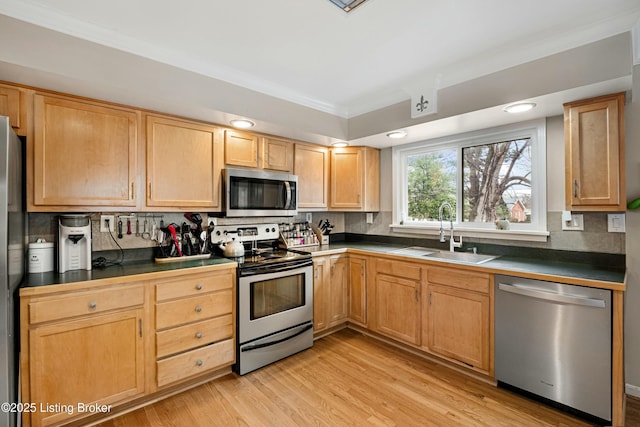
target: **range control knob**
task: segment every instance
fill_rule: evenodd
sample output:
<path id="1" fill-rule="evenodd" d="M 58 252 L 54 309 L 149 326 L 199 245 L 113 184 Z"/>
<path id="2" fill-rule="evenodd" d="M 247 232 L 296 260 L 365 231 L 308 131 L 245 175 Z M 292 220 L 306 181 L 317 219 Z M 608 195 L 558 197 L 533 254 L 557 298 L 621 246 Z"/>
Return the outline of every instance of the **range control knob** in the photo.
<path id="1" fill-rule="evenodd" d="M 276 231 L 275 227 L 272 227 L 271 231 L 274 232 Z"/>
<path id="2" fill-rule="evenodd" d="M 265 230 L 266 233 L 269 233 L 269 229 L 268 226 Z"/>

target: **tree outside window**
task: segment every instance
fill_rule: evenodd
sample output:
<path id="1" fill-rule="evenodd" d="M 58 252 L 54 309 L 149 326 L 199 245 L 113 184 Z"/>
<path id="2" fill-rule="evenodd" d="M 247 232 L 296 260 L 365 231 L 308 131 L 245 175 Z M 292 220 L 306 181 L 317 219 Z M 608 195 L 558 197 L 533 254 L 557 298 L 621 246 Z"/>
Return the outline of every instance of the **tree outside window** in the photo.
<path id="1" fill-rule="evenodd" d="M 408 170 L 408 209 L 409 217 L 414 221 L 433 221 L 438 220 L 439 206 L 446 201 L 453 207 L 452 215 L 455 222 L 456 200 L 456 150 L 447 150 L 409 156 L 407 160 Z"/>
<path id="2" fill-rule="evenodd" d="M 462 148 L 463 166 L 463 220 L 470 222 L 493 222 L 498 219 L 505 219 L 515 222 L 531 222 L 531 143 L 530 138 L 515 140 Z"/>

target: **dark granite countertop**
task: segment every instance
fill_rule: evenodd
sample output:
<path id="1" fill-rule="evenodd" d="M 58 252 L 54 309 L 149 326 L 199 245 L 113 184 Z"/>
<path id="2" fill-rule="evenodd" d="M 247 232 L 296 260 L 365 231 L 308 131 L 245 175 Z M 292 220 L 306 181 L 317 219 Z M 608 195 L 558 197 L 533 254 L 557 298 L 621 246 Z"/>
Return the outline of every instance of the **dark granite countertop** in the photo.
<path id="1" fill-rule="evenodd" d="M 569 283 L 572 279 L 599 282 L 607 282 L 613 284 L 613 287 L 624 284 L 625 272 L 623 268 L 616 268 L 597 265 L 587 262 L 572 262 L 532 257 L 520 257 L 505 255 L 501 255 L 493 260 L 479 264 L 461 263 L 447 260 L 429 259 L 430 263 L 442 263 L 460 265 L 470 265 L 476 268 L 502 274 L 523 275 L 538 275 L 549 276 L 548 280 L 560 280 L 564 277 Z M 352 249 L 392 255 L 392 251 L 404 248 L 409 245 L 369 242 L 339 242 L 321 246 L 300 248 L 310 252 L 316 256 L 326 255 L 343 252 L 348 249 Z M 417 256 L 415 258 L 426 261 L 425 257 Z M 401 255 L 405 257 L 412 257 L 409 255 Z"/>
<path id="2" fill-rule="evenodd" d="M 434 264 L 470 266 L 476 269 L 499 274 L 518 275 L 558 281 L 563 280 L 569 283 L 583 281 L 587 284 L 595 285 L 599 282 L 608 283 L 612 289 L 624 288 L 625 273 L 624 268 L 604 266 L 582 260 L 578 262 L 537 257 L 501 255 L 493 260 L 479 264 L 469 264 L 447 260 L 429 259 L 419 256 L 413 258 Z M 81 270 L 70 271 L 62 274 L 52 272 L 30 274 L 26 275 L 22 288 L 66 284 L 80 282 L 171 271 L 231 263 L 235 261 L 216 256 L 207 259 L 193 260 L 165 263 L 159 263 L 149 259 L 131 261 L 103 268 L 95 268 L 89 271 Z M 345 252 L 349 249 L 382 254 L 393 255 L 392 251 L 404 248 L 411 245 L 384 242 L 360 241 L 358 242 L 337 242 L 326 245 L 311 247 L 302 247 L 298 250 L 309 252 L 314 256 L 319 256 Z M 404 254 L 399 256 L 411 258 L 413 256 Z"/>
<path id="3" fill-rule="evenodd" d="M 27 274 L 21 288 L 54 285 L 67 284 L 86 281 L 108 279 L 118 277 L 172 271 L 197 267 L 205 267 L 215 265 L 234 263 L 234 261 L 222 257 L 215 256 L 205 259 L 158 263 L 152 260 L 137 260 L 124 263 L 103 268 L 95 268 L 91 270 L 75 270 L 60 274 L 53 272 Z"/>

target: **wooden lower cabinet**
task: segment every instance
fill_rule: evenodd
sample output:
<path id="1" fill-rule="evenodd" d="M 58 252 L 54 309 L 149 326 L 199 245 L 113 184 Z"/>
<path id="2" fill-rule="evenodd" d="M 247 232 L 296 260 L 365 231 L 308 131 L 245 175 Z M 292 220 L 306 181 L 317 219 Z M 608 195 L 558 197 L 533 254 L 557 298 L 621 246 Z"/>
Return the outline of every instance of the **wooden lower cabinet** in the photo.
<path id="1" fill-rule="evenodd" d="M 340 254 L 314 258 L 314 332 L 320 332 L 332 327 L 337 326 L 346 322 L 348 314 L 348 286 L 349 274 L 348 270 L 349 266 L 347 255 Z"/>
<path id="2" fill-rule="evenodd" d="M 313 264 L 314 296 L 314 333 L 320 332 L 326 330 L 329 324 L 328 317 L 329 312 L 328 307 L 329 256 L 324 257 L 313 257 Z"/>
<path id="3" fill-rule="evenodd" d="M 142 396 L 145 391 L 145 323 L 143 289 L 140 285 L 123 285 L 122 290 L 129 298 L 111 306 L 104 312 L 100 311 L 103 305 L 109 305 L 114 295 L 104 290 L 82 291 L 69 295 L 48 295 L 21 300 L 23 317 L 30 311 L 35 320 L 22 334 L 22 338 L 28 340 L 28 345 L 23 345 L 23 373 L 23 401 L 36 404 L 36 411 L 23 414 L 23 425 L 45 426 L 92 414 L 83 409 L 82 405 L 111 405 Z M 54 307 L 65 307 L 67 314 L 60 318 L 54 311 Z"/>
<path id="4" fill-rule="evenodd" d="M 376 271 L 373 286 L 373 313 L 371 313 L 371 326 L 373 330 L 405 343 L 413 345 L 419 345 L 421 336 L 420 331 L 421 323 L 420 310 L 421 275 L 421 268 L 413 264 L 379 258 L 376 263 Z"/>
<path id="5" fill-rule="evenodd" d="M 224 270 L 219 272 L 204 274 L 196 274 L 157 281 L 155 285 L 156 294 L 155 309 L 157 386 L 161 388 L 235 363 L 235 270 Z"/>
<path id="6" fill-rule="evenodd" d="M 366 287 L 367 281 L 367 258 L 355 255 L 349 255 L 349 268 L 348 291 L 348 318 L 349 322 L 356 323 L 362 326 L 366 326 L 367 322 L 367 291 Z"/>
<path id="7" fill-rule="evenodd" d="M 33 404 L 34 410 L 22 412 L 22 426 L 54 426 L 82 422 L 84 418 L 94 416 L 106 411 L 105 416 L 117 412 L 120 406 L 133 401 L 138 405 L 156 399 L 166 385 L 175 391 L 229 370 L 235 359 L 235 263 L 224 267 L 217 265 L 194 274 L 188 270 L 176 270 L 161 274 L 126 276 L 118 284 L 111 279 L 96 280 L 59 285 L 22 288 L 20 292 L 21 378 L 21 401 Z"/>
<path id="8" fill-rule="evenodd" d="M 432 267 L 427 269 L 427 292 L 423 293 L 422 346 L 432 353 L 457 361 L 489 374 L 491 370 L 491 293 L 493 288 L 491 284 L 491 276 L 487 274 L 461 271 L 456 269 Z"/>
<path id="9" fill-rule="evenodd" d="M 479 369 L 488 370 L 489 341 L 487 336 L 489 329 L 489 296 L 445 286 L 429 285 L 428 294 L 427 322 L 428 327 L 423 330 L 423 342 L 428 342 L 428 347 L 430 351 L 459 361 Z"/>

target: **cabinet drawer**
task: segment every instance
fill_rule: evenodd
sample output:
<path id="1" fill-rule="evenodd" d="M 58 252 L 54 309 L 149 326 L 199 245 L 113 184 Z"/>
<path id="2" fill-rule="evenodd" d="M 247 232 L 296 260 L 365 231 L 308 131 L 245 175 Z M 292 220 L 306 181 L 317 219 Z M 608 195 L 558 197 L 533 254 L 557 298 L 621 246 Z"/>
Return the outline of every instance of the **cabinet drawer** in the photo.
<path id="1" fill-rule="evenodd" d="M 222 315 L 233 313 L 233 299 L 231 290 L 200 295 L 156 304 L 156 329 L 160 330 L 166 328 L 181 325 Z"/>
<path id="2" fill-rule="evenodd" d="M 486 274 L 469 272 L 450 269 L 439 268 L 435 267 L 430 267 L 427 272 L 428 282 L 440 284 L 483 293 L 489 293 L 490 287 L 490 276 Z"/>
<path id="3" fill-rule="evenodd" d="M 132 287 L 114 288 L 83 292 L 79 292 L 65 296 L 61 296 L 29 302 L 29 320 L 31 324 L 56 320 L 96 313 L 101 313 L 106 311 L 142 305 L 144 301 L 144 289 L 142 285 Z"/>
<path id="4" fill-rule="evenodd" d="M 231 314 L 159 332 L 156 335 L 157 357 L 160 358 L 230 338 L 233 336 L 233 319 Z"/>
<path id="5" fill-rule="evenodd" d="M 189 277 L 168 281 L 164 281 L 160 283 L 156 284 L 156 300 L 161 301 L 193 295 L 202 294 L 209 292 L 232 288 L 235 284 L 235 279 L 233 269 L 207 274 L 188 276 Z"/>
<path id="6" fill-rule="evenodd" d="M 235 363 L 235 347 L 233 339 L 230 339 L 168 358 L 157 362 L 157 381 L 159 387 L 214 369 Z"/>
<path id="7" fill-rule="evenodd" d="M 421 280 L 421 267 L 414 264 L 394 260 L 378 259 L 376 263 L 376 271 L 380 273 L 407 278 L 415 280 Z"/>

